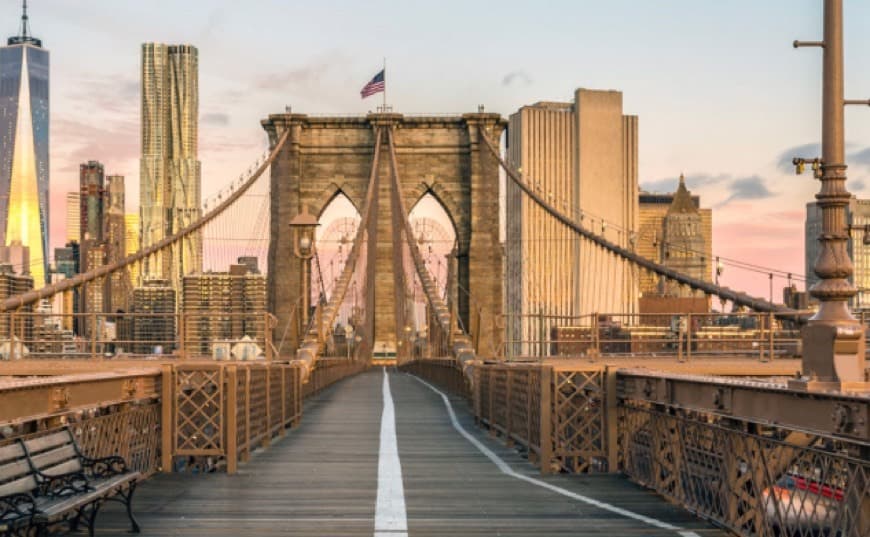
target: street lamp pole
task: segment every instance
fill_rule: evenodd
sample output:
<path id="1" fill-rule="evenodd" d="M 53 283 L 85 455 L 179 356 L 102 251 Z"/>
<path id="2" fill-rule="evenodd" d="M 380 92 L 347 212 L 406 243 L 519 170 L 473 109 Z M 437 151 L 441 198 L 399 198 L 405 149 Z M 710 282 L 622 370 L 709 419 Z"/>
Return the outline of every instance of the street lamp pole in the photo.
<path id="1" fill-rule="evenodd" d="M 846 175 L 844 129 L 844 107 L 847 103 L 844 97 L 843 54 L 843 13 L 842 0 L 824 0 L 824 40 L 820 42 L 794 42 L 795 47 L 823 47 L 823 107 L 822 130 L 821 189 L 815 196 L 822 215 L 823 227 L 819 238 L 820 252 L 813 269 L 821 280 L 810 289 L 810 294 L 821 302 L 819 310 L 801 331 L 803 377 L 790 382 L 791 387 L 808 390 L 868 390 L 865 374 L 865 340 L 863 327 L 849 311 L 848 301 L 857 291 L 849 281 L 854 269 L 847 250 L 848 235 L 846 217 L 850 196 L 846 188 Z"/>
<path id="2" fill-rule="evenodd" d="M 307 206 L 303 205 L 302 210 L 289 223 L 292 232 L 293 248 L 294 255 L 299 259 L 301 278 L 301 300 L 302 314 L 300 318 L 303 329 L 308 324 L 311 304 L 311 286 L 310 263 L 315 254 L 315 229 L 319 224 L 316 217 L 308 213 Z"/>

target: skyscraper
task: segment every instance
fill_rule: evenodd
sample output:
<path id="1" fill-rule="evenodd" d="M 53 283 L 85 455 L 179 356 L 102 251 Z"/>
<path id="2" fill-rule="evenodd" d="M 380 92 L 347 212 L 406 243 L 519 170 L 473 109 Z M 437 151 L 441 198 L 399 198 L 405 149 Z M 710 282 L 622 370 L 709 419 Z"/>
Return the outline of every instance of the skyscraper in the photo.
<path id="1" fill-rule="evenodd" d="M 80 208 L 79 212 L 80 222 L 79 227 L 82 247 L 86 248 L 89 243 L 102 243 L 104 232 L 103 226 L 105 207 L 105 182 L 103 165 L 97 161 L 90 161 L 80 165 Z M 90 270 L 86 267 L 83 271 Z"/>
<path id="2" fill-rule="evenodd" d="M 201 201 L 201 169 L 197 156 L 198 130 L 198 53 L 195 47 L 188 45 L 171 45 L 148 43 L 142 45 L 142 124 L 140 173 L 141 247 L 147 247 L 176 232 L 199 218 Z M 185 239 L 165 253 L 156 253 L 145 268 L 144 278 L 168 279 L 176 290 L 180 290 L 182 276 L 202 271 L 202 235 L 198 233 Z"/>
<path id="3" fill-rule="evenodd" d="M 106 246 L 106 264 L 120 262 L 126 255 L 125 187 L 124 176 L 116 175 L 111 175 L 106 178 L 106 188 L 104 222 L 104 242 Z M 107 279 L 106 299 L 104 303 L 105 311 L 110 312 L 115 312 L 119 310 L 127 311 L 132 290 L 129 268 L 114 271 Z"/>
<path id="4" fill-rule="evenodd" d="M 19 35 L 8 38 L 6 47 L 0 47 L 0 244 L 8 245 L 16 241 L 29 248 L 32 274 L 35 289 L 44 286 L 48 270 L 49 190 L 49 52 L 42 47 L 41 40 L 31 36 L 25 2 Z"/>
<path id="5" fill-rule="evenodd" d="M 576 89 L 573 102 L 540 102 L 521 108 L 509 117 L 508 158 L 513 167 L 520 170 L 526 182 L 560 211 L 620 246 L 628 248 L 638 226 L 637 145 L 637 116 L 623 115 L 621 92 L 581 89 Z M 550 323 L 582 322 L 576 317 L 596 313 L 635 313 L 637 305 L 636 281 L 628 265 L 579 240 L 568 230 L 559 225 L 509 180 L 506 195 L 506 296 L 509 311 L 521 314 L 508 320 L 508 339 L 517 342 L 509 348 L 512 353 L 549 352 L 540 345 L 536 350 L 518 342 L 545 339 Z"/>

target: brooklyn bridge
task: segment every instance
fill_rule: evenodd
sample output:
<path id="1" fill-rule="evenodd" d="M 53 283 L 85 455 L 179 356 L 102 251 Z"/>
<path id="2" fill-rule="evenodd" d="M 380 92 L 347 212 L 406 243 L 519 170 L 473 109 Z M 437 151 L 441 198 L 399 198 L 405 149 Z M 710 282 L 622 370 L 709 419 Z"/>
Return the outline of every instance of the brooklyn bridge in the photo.
<path id="1" fill-rule="evenodd" d="M 823 150 L 818 201 L 824 217 L 814 293 L 819 311 L 801 310 L 725 287 L 642 255 L 616 222 L 564 210 L 505 154 L 505 119 L 482 108 L 455 116 L 399 114 L 386 108 L 361 116 L 320 116 L 287 110 L 262 120 L 270 149 L 204 208 L 201 217 L 171 236 L 113 263 L 36 290 L 12 295 L 0 304 L 0 499 L 0 535 L 26 535 L 87 528 L 91 534 L 120 535 L 132 529 L 145 535 L 678 535 L 817 535 L 870 536 L 870 399 L 864 322 L 849 311 L 851 265 L 846 250 L 846 173 L 843 131 L 843 83 L 838 1 L 826 0 Z M 142 271 L 190 236 L 220 236 L 251 212 L 264 199 L 268 221 L 260 238 L 267 251 L 266 310 L 247 313 L 172 311 L 58 315 L 40 310 L 39 303 L 100 289 L 120 270 Z M 583 287 L 613 298 L 614 311 L 587 311 L 581 315 L 550 315 L 515 306 L 507 292 L 498 214 L 503 184 L 592 262 Z M 622 307 L 640 277 L 732 306 L 732 313 L 643 314 Z M 339 228 L 319 231 L 318 220 L 338 198 L 355 213 Z M 441 224 L 411 218 L 423 199 L 442 212 Z M 71 346 L 56 338 L 56 326 L 76 327 L 83 340 Z M 330 240 L 342 250 L 325 267 L 317 249 Z M 538 303 L 536 286 L 527 285 L 527 303 Z M 431 255 L 436 242 L 446 243 L 446 256 Z M 111 339 L 96 326 L 115 325 Z"/>

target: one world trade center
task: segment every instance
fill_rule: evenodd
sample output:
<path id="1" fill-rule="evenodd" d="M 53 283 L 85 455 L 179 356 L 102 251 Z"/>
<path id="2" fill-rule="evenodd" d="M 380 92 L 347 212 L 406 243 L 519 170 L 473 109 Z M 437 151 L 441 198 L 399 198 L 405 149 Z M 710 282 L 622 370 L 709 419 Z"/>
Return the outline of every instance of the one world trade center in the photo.
<path id="1" fill-rule="evenodd" d="M 49 52 L 42 47 L 41 40 L 30 35 L 25 0 L 19 35 L 10 37 L 5 47 L 0 47 L 0 246 L 21 245 L 29 248 L 29 267 L 14 267 L 16 272 L 32 274 L 35 289 L 45 285 L 48 265 L 49 193 Z"/>

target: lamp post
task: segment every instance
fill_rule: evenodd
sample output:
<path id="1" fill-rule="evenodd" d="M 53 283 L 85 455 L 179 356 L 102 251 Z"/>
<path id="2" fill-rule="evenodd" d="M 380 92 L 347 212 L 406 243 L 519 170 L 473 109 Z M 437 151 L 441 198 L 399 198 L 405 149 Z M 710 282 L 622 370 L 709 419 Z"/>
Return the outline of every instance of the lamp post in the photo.
<path id="1" fill-rule="evenodd" d="M 410 325 L 406 324 L 403 329 L 404 333 L 404 339 L 406 346 L 406 355 L 408 359 L 413 359 L 412 331 L 414 331 Z"/>
<path id="2" fill-rule="evenodd" d="M 349 324 L 345 325 L 344 329 L 346 340 L 347 358 L 348 362 L 351 358 L 351 340 L 352 342 L 351 334 L 353 333 L 353 329 Z"/>
<path id="3" fill-rule="evenodd" d="M 307 207 L 303 205 L 302 211 L 295 216 L 289 223 L 291 229 L 294 254 L 300 261 L 302 314 L 300 317 L 303 327 L 308 325 L 311 305 L 310 272 L 310 260 L 315 256 L 315 229 L 319 224 L 316 217 L 307 212 Z"/>
<path id="4" fill-rule="evenodd" d="M 865 370 L 865 340 L 863 327 L 850 312 L 848 301 L 857 291 L 849 281 L 854 269 L 847 250 L 848 233 L 846 213 L 851 194 L 846 190 L 846 175 L 844 129 L 844 107 L 848 104 L 866 104 L 870 101 L 848 101 L 844 99 L 843 55 L 843 11 L 842 0 L 824 0 L 824 36 L 821 42 L 793 42 L 794 47 L 821 47 L 823 51 L 822 156 L 819 164 L 821 188 L 816 197 L 822 216 L 823 226 L 819 238 L 820 252 L 813 269 L 820 281 L 810 289 L 810 294 L 821 302 L 819 310 L 802 329 L 802 378 L 789 382 L 790 387 L 809 391 L 834 389 L 845 390 L 867 390 L 870 386 L 867 382 Z M 795 159 L 797 171 L 801 172 L 808 159 Z"/>

